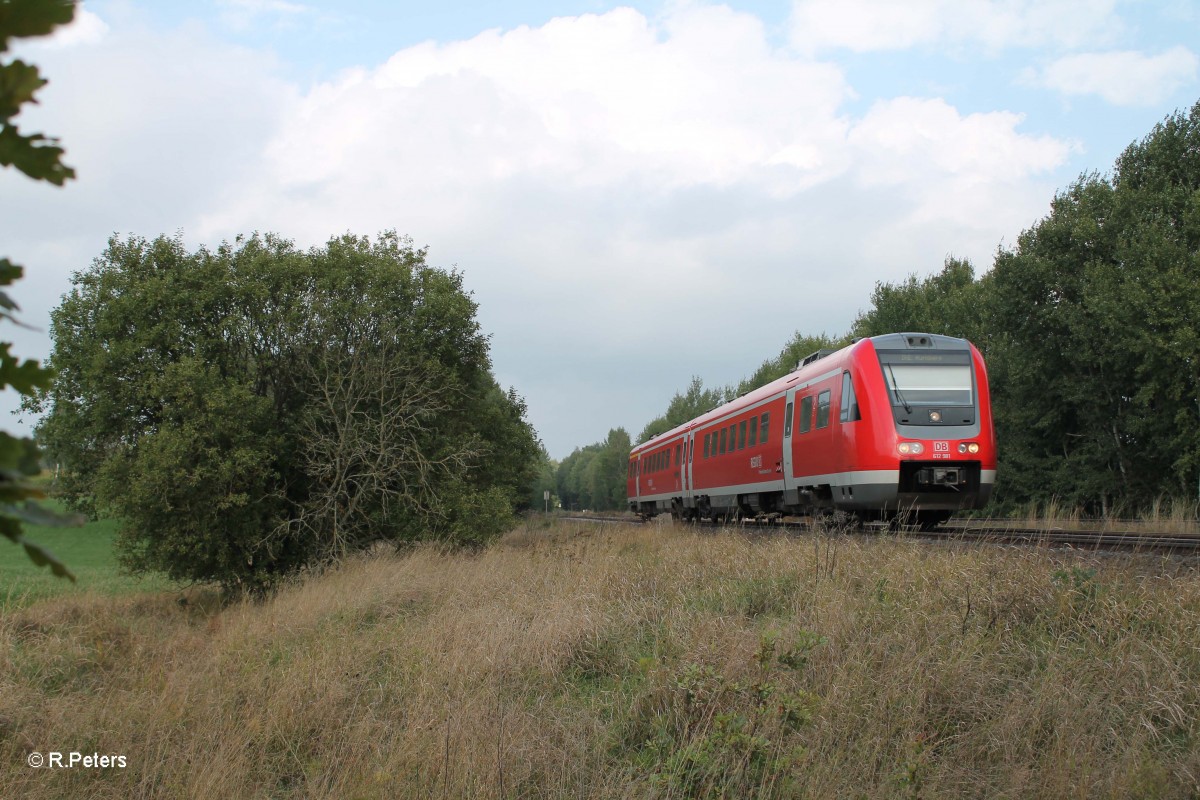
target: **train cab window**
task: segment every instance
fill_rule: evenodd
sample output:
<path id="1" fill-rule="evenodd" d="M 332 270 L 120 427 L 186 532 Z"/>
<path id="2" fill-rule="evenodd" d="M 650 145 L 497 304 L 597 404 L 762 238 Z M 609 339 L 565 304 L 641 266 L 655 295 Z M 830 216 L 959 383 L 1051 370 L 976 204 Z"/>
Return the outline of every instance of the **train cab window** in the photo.
<path id="1" fill-rule="evenodd" d="M 728 429 L 722 428 L 720 432 L 720 437 L 719 454 L 723 455 L 726 453 L 727 441 Z"/>
<path id="2" fill-rule="evenodd" d="M 818 394 L 816 418 L 816 428 L 820 429 L 828 426 L 830 417 L 831 393 L 828 389 Z"/>
<path id="3" fill-rule="evenodd" d="M 747 421 L 744 420 L 739 423 L 738 430 L 738 449 L 740 450 L 744 449 L 746 445 Z"/>
<path id="4" fill-rule="evenodd" d="M 786 406 L 785 411 L 785 424 L 784 437 L 787 438 L 791 436 L 792 432 L 792 417 L 793 403 L 789 402 Z"/>
<path id="5" fill-rule="evenodd" d="M 757 444 L 758 420 L 757 415 L 749 420 L 749 433 L 748 446 L 752 447 Z"/>
<path id="6" fill-rule="evenodd" d="M 761 416 L 759 442 L 764 445 L 768 443 L 769 439 L 769 425 L 770 419 L 769 412 L 764 412 Z"/>
<path id="7" fill-rule="evenodd" d="M 840 422 L 844 423 L 857 421 L 861 419 L 859 409 L 856 398 L 850 373 L 848 371 L 843 373 L 840 412 Z"/>
<path id="8" fill-rule="evenodd" d="M 811 430 L 812 422 L 812 415 L 813 399 L 811 395 L 802 399 L 800 411 L 800 420 L 799 429 L 800 433 L 806 433 Z"/>
<path id="9" fill-rule="evenodd" d="M 710 445 L 711 435 L 705 433 L 703 454 L 703 458 L 707 459 L 710 454 Z"/>

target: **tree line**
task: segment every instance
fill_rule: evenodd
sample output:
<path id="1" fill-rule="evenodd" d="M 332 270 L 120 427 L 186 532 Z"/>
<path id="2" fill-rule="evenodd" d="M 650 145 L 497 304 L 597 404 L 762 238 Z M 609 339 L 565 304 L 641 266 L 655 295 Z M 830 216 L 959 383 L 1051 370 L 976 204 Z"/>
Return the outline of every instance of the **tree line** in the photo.
<path id="1" fill-rule="evenodd" d="M 996 504 L 1009 507 L 1054 501 L 1098 514 L 1135 512 L 1167 499 L 1193 503 L 1200 493 L 1200 101 L 1188 111 L 1172 114 L 1120 155 L 1109 174 L 1087 173 L 1054 197 L 1049 215 L 1021 234 L 1013 248 L 999 248 L 991 269 L 979 276 L 971 262 L 950 256 L 932 275 L 876 285 L 867 308 L 844 336 L 796 334 L 783 350 L 738 385 L 709 390 L 698 377 L 671 399 L 664 414 L 648 423 L 637 440 L 643 442 L 719 404 L 793 371 L 800 357 L 822 348 L 840 347 L 856 338 L 900 331 L 924 331 L 971 339 L 988 362 L 999 454 Z M 610 479 L 624 484 L 624 463 Z"/>

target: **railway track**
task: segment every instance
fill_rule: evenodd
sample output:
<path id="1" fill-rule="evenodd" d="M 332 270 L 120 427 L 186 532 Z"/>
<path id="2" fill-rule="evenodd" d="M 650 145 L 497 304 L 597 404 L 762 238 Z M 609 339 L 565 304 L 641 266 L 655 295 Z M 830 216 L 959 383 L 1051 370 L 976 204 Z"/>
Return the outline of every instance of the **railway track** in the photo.
<path id="1" fill-rule="evenodd" d="M 1200 551 L 1200 533 L 1173 533 L 1128 529 L 1072 529 L 1052 526 L 1030 527 L 1001 520 L 952 520 L 935 530 L 920 535 L 944 539 L 974 539 L 998 542 L 1097 550 L 1122 550 L 1191 553 Z"/>
<path id="2" fill-rule="evenodd" d="M 1056 526 L 1030 527 L 1018 521 L 1000 519 L 952 520 L 932 530 L 921 530 L 915 527 L 894 528 L 881 523 L 869 523 L 861 527 L 838 526 L 807 518 L 788 517 L 769 521 L 747 521 L 725 526 L 750 531 L 779 530 L 876 533 L 882 535 L 924 538 L 934 540 L 1010 544 L 1029 546 L 1058 547 L 1082 550 L 1109 550 L 1189 554 L 1200 552 L 1200 533 L 1174 533 L 1127 529 L 1123 530 L 1071 529 Z M 641 524 L 642 520 L 635 517 L 572 517 L 562 519 L 595 523 L 624 524 Z M 704 526 L 719 527 L 710 522 L 700 522 Z"/>

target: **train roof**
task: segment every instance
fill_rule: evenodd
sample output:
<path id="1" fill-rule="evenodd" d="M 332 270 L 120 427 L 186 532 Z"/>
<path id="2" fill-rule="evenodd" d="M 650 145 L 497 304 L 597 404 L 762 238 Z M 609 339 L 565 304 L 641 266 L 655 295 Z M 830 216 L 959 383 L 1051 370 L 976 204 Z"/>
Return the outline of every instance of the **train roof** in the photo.
<path id="1" fill-rule="evenodd" d="M 799 378 L 820 376 L 828 364 L 840 361 L 852 351 L 868 342 L 877 350 L 929 349 L 950 350 L 969 350 L 971 346 L 967 340 L 943 335 L 915 332 L 886 334 L 856 340 L 845 347 L 835 350 L 820 350 L 802 359 L 795 370 L 770 383 L 746 393 L 705 413 L 633 447 L 631 451 L 631 457 L 676 437 L 690 429 L 710 420 L 722 417 L 746 405 L 750 405 L 782 392 Z"/>

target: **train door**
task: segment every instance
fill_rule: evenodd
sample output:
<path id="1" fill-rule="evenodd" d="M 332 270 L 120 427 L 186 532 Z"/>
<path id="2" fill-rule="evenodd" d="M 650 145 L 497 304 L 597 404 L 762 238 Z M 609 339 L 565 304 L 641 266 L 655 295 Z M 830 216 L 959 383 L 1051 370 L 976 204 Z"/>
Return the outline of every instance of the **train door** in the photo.
<path id="1" fill-rule="evenodd" d="M 673 485 L 673 494 L 682 495 L 684 478 L 683 473 L 684 440 L 682 438 L 676 443 L 672 458 Z"/>
<path id="2" fill-rule="evenodd" d="M 682 464 L 683 486 L 683 500 L 685 508 L 691 508 L 694 504 L 692 490 L 692 451 L 694 435 L 690 432 L 684 435 L 683 444 L 683 460 Z"/>
<path id="3" fill-rule="evenodd" d="M 793 457 L 793 432 L 795 398 L 797 390 L 794 388 L 787 391 L 783 424 L 782 455 L 784 486 L 785 490 L 795 489 Z"/>

